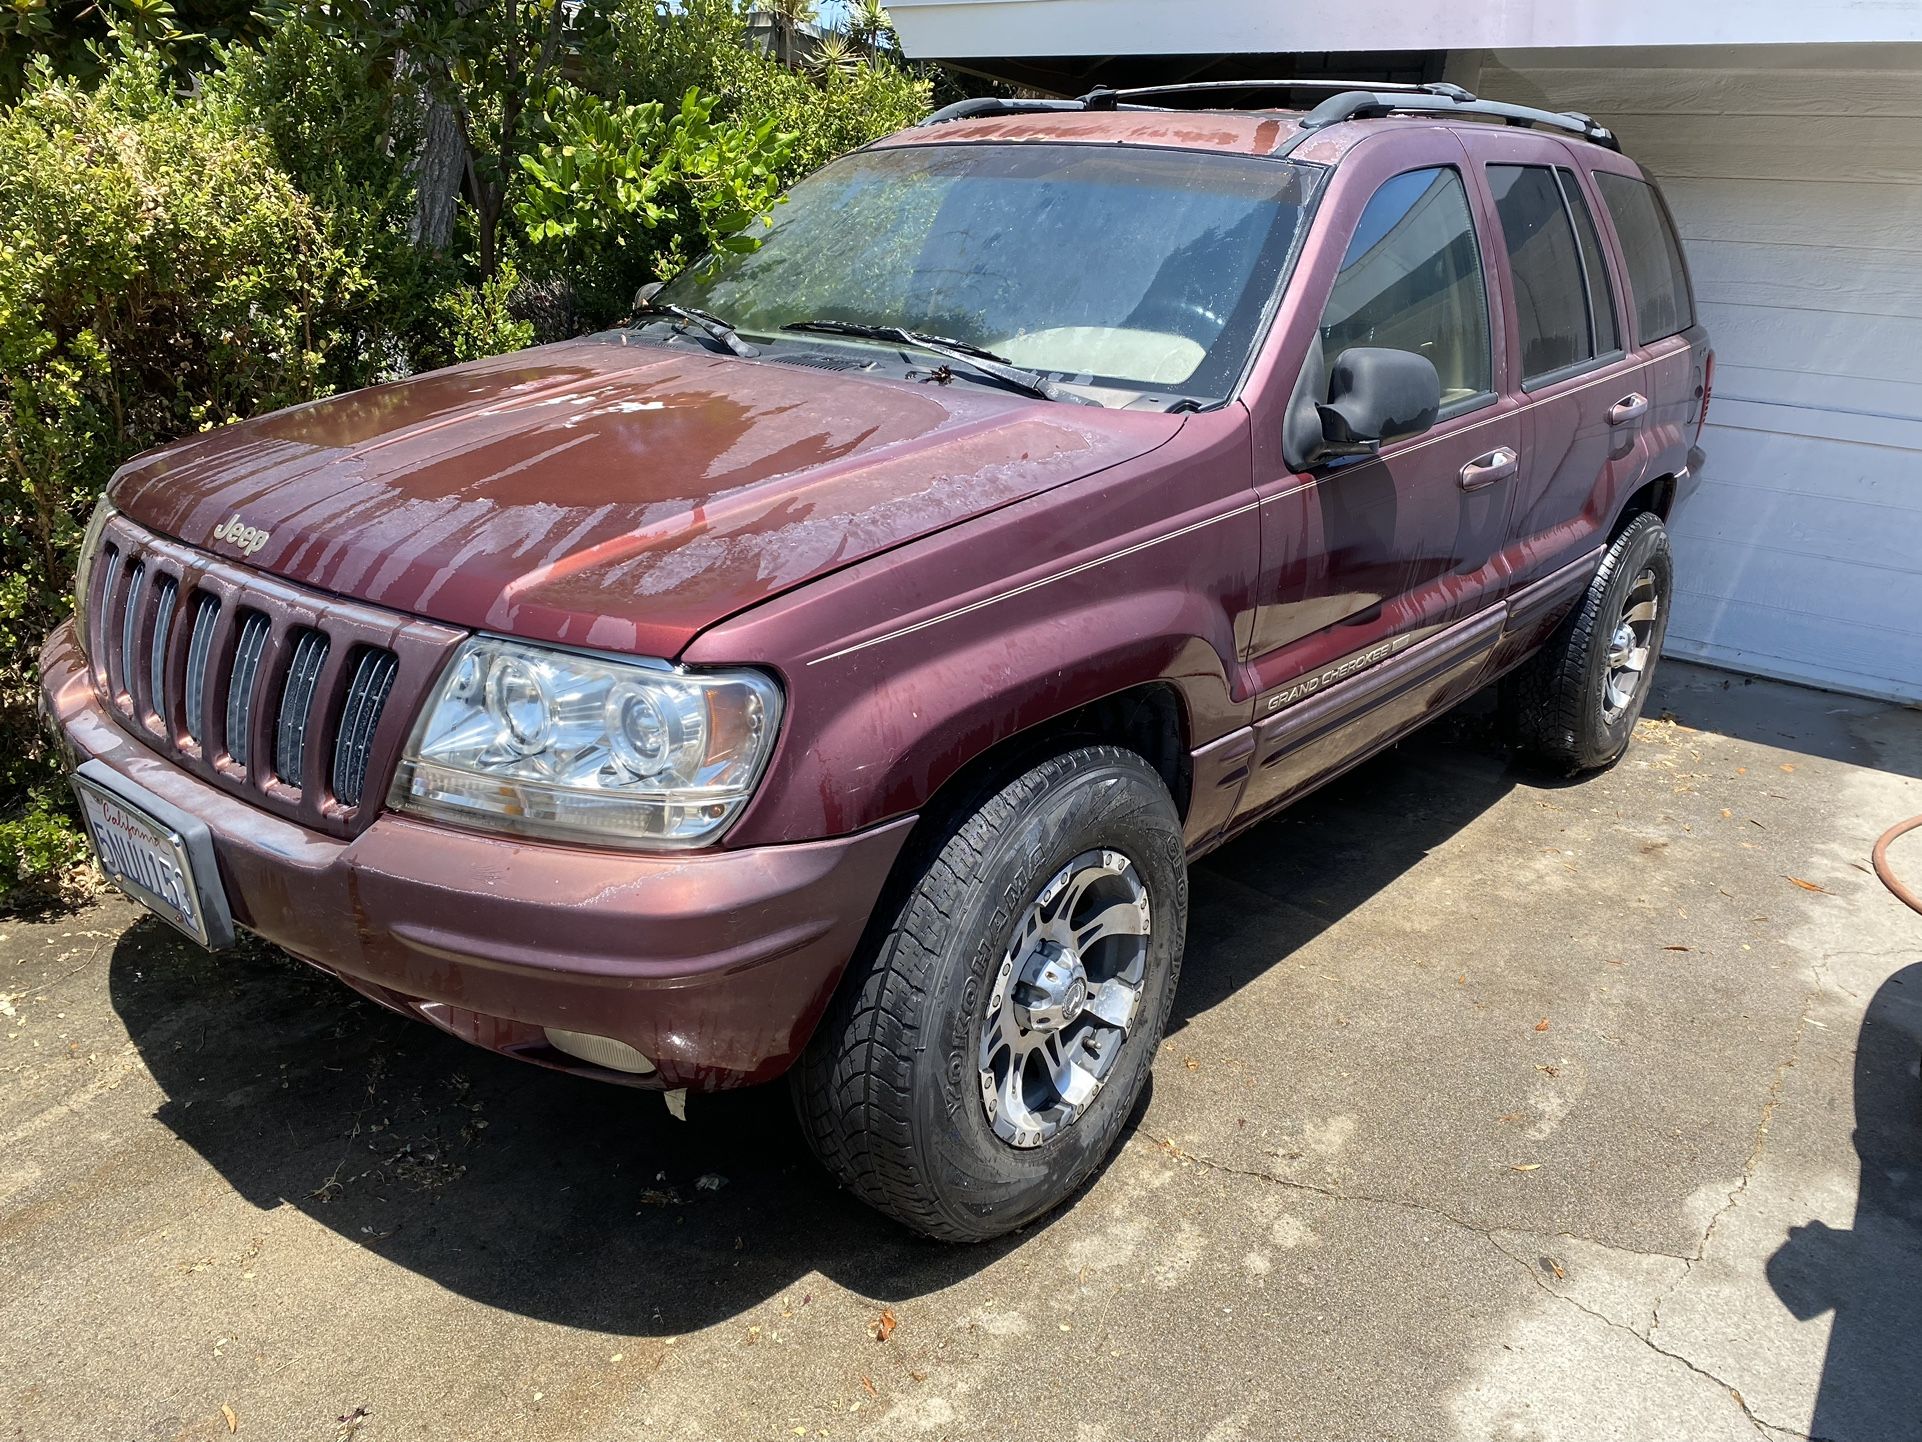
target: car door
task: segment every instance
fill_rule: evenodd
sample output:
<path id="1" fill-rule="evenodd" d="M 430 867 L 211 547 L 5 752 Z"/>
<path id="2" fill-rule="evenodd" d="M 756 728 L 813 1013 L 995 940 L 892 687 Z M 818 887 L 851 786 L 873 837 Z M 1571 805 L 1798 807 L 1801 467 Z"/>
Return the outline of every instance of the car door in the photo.
<path id="1" fill-rule="evenodd" d="M 1501 566 L 1521 589 L 1586 556 L 1603 541 L 1616 498 L 1637 482 L 1645 457 L 1639 441 L 1650 414 L 1643 362 L 1627 345 L 1619 283 L 1604 254 L 1593 203 L 1568 145 L 1546 135 L 1492 130 L 1467 140 L 1506 263 L 1502 266 L 1509 349 L 1525 407 L 1524 462 L 1512 485 L 1513 505 Z"/>
<path id="2" fill-rule="evenodd" d="M 1648 398 L 1647 414 L 1640 426 L 1641 474 L 1646 477 L 1685 475 L 1700 459 L 1690 455 L 1705 419 L 1712 364 L 1707 332 L 1698 321 L 1685 258 L 1667 205 L 1643 169 L 1619 154 L 1600 154 L 1584 169 L 1606 230 L 1614 233 L 1612 257 L 1620 261 L 1625 339 L 1642 366 L 1639 391 Z"/>
<path id="3" fill-rule="evenodd" d="M 1486 626 L 1461 629 L 1461 622 L 1498 612 L 1503 579 L 1497 559 L 1509 530 L 1510 487 L 1522 448 L 1521 418 L 1507 390 L 1499 291 L 1462 144 L 1446 129 L 1408 129 L 1359 143 L 1337 169 L 1298 268 L 1291 304 L 1250 402 L 1262 539 L 1262 579 L 1248 663 L 1256 699 L 1257 749 L 1240 807 L 1244 815 L 1276 805 L 1407 728 L 1466 689 L 1493 639 Z M 1288 408 L 1306 368 L 1355 346 L 1392 347 L 1425 355 L 1436 365 L 1444 401 L 1434 427 L 1365 456 L 1293 466 L 1282 440 Z M 1390 657 L 1419 650 L 1419 659 L 1389 667 Z"/>

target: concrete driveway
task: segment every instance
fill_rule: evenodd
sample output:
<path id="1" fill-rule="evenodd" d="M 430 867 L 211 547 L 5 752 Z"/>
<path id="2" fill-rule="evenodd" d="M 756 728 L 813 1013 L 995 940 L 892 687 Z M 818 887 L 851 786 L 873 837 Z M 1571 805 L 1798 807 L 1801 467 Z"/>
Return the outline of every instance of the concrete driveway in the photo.
<path id="1" fill-rule="evenodd" d="M 680 1123 L 657 1100 L 499 1061 L 365 1004 L 313 971 L 264 950 L 212 960 L 116 899 L 56 923 L 0 923 L 0 1437 L 30 1439 L 795 1438 L 1569 1438 L 1922 1438 L 1922 920 L 1884 892 L 1865 865 L 1874 835 L 1922 806 L 1922 714 L 1669 665 L 1630 756 L 1604 777 L 1564 786 L 1509 766 L 1483 714 L 1448 720 L 1200 865 L 1177 1018 L 1126 1146 L 1068 1211 L 1001 1244 L 963 1250 L 918 1242 L 834 1192 L 797 1146 L 780 1092 L 693 1099 Z M 1907 874 L 1922 875 L 1922 837 L 1897 849 Z"/>

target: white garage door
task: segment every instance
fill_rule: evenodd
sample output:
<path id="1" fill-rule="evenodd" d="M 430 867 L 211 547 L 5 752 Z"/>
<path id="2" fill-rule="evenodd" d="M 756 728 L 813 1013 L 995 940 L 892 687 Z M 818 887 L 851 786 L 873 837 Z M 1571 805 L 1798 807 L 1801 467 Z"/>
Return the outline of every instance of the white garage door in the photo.
<path id="1" fill-rule="evenodd" d="M 1675 523 L 1679 595 L 1669 640 L 1670 653 L 1858 693 L 1922 702 L 1922 46 L 1759 47 L 1481 52 L 1453 57 L 1448 75 L 1487 96 L 1588 112 L 1617 130 L 1625 148 L 1661 179 L 1688 251 L 1702 316 L 1718 356 L 1703 486 Z"/>

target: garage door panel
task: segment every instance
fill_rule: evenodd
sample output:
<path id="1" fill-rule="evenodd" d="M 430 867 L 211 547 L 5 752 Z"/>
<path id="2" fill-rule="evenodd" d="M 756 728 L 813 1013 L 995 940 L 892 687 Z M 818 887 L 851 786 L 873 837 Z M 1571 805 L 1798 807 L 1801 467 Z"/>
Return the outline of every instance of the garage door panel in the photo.
<path id="1" fill-rule="evenodd" d="M 1800 372 L 1786 368 L 1770 368 L 1717 361 L 1716 390 L 1723 398 L 1835 411 L 1850 411 L 1888 417 L 1922 418 L 1922 381 L 1902 381 Z"/>
<path id="2" fill-rule="evenodd" d="M 1826 246 L 1842 243 L 1852 248 L 1893 250 L 1922 256 L 1922 187 L 1868 188 L 1860 183 L 1812 181 L 1674 179 L 1663 187 L 1685 244 L 1707 241 Z M 1837 216 L 1846 217 L 1846 223 L 1838 227 Z M 1914 82 L 1922 93 L 1922 77 Z"/>
<path id="3" fill-rule="evenodd" d="M 1735 618 L 1737 622 L 1753 620 L 1754 645 L 1744 646 L 1707 643 L 1688 639 L 1671 630 L 1663 654 L 1741 672 L 1906 703 L 1922 702 L 1922 684 L 1891 678 L 1890 666 L 1907 666 L 1907 676 L 1917 675 L 1922 663 L 1912 646 L 1905 655 L 1899 645 L 1892 652 L 1879 634 L 1833 633 L 1834 622 L 1803 623 L 1792 617 L 1772 625 L 1766 617 L 1756 614 Z M 1834 634 L 1833 645 L 1822 644 L 1826 635 Z M 1779 644 L 1791 648 L 1787 653 L 1773 648 Z M 1683 618 L 1678 606 L 1678 626 Z"/>
<path id="4" fill-rule="evenodd" d="M 1922 265 L 1913 254 L 1811 246 L 1791 248 L 1704 240 L 1687 247 L 1698 299 L 1709 303 L 1732 302 L 1797 309 L 1922 319 Z"/>
<path id="5" fill-rule="evenodd" d="M 1630 59 L 1620 67 L 1565 69 L 1531 67 L 1510 82 L 1534 86 L 1561 107 L 1612 118 L 1710 113 L 1770 117 L 1786 115 L 1832 117 L 1838 113 L 1837 94 L 1844 94 L 1860 114 L 1897 118 L 1922 116 L 1922 91 L 1918 91 L 1918 71 L 1909 67 L 1877 72 L 1858 69 L 1798 69 L 1790 83 L 1779 70 L 1654 67 Z"/>
<path id="6" fill-rule="evenodd" d="M 1760 673 L 1909 701 L 1922 700 L 1922 639 L 1913 633 L 1810 612 L 1790 602 L 1731 601 L 1724 597 L 1678 590 L 1676 614 L 1665 653 Z M 1713 633 L 1713 643 L 1693 638 Z"/>
<path id="7" fill-rule="evenodd" d="M 1840 445 L 1878 447 L 1908 453 L 1903 459 L 1912 466 L 1917 452 L 1922 452 L 1922 421 L 1867 413 L 1750 402 L 1730 397 L 1717 397 L 1714 404 L 1715 425 L 1719 429 L 1830 440 Z"/>
<path id="8" fill-rule="evenodd" d="M 1922 127 L 1910 119 L 1837 116 L 1774 118 L 1712 114 L 1625 118 L 1616 127 L 1624 148 L 1665 179 L 1750 179 L 1766 181 L 1862 182 L 1911 184 L 1922 174 Z"/>
<path id="9" fill-rule="evenodd" d="M 1906 582 L 1922 596 L 1922 584 L 1912 569 L 1917 546 L 1922 544 L 1922 513 L 1775 491 L 1705 484 L 1693 505 L 1672 528 L 1677 541 L 1702 550 L 1700 579 L 1752 580 L 1757 573 L 1746 559 L 1752 555 L 1767 570 L 1795 577 L 1821 575 L 1824 586 L 1839 593 L 1874 591 L 1884 583 L 1901 590 Z M 1840 588 L 1826 572 L 1836 569 L 1890 572 L 1881 582 L 1870 576 Z"/>
<path id="10" fill-rule="evenodd" d="M 1737 608 L 1751 603 L 1793 607 L 1799 612 L 1849 624 L 1867 624 L 1905 633 L 1919 632 L 1910 618 L 1922 614 L 1922 576 L 1885 565 L 1869 565 L 1769 544 L 1745 544 L 1740 538 L 1723 541 L 1682 534 L 1675 539 L 1678 585 L 1698 594 L 1724 597 Z M 1719 642 L 1728 638 L 1703 632 Z"/>
<path id="11" fill-rule="evenodd" d="M 1899 382 L 1922 383 L 1922 320 L 1913 317 L 1823 313 L 1738 302 L 1702 300 L 1699 310 L 1716 349 L 1718 373 L 1726 366 L 1747 365 L 1832 376 L 1880 378 Z"/>
<path id="12" fill-rule="evenodd" d="M 1848 512 L 1864 523 L 1897 528 L 1904 535 L 1922 535 L 1907 528 L 1922 524 L 1922 475 L 1909 454 L 1880 447 L 1840 445 L 1822 439 L 1722 428 L 1711 422 L 1701 441 L 1707 456 L 1701 487 L 1675 515 L 1676 528 L 1703 529 L 1694 523 L 1697 515 L 1735 504 L 1759 511 L 1774 494 L 1802 496 L 1815 505 L 1852 505 L 1862 513 Z"/>

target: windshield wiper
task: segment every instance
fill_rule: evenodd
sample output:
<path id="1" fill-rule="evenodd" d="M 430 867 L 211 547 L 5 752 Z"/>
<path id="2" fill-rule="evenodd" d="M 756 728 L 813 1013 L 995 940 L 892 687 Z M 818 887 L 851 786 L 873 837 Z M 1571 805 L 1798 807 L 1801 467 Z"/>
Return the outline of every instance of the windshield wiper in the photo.
<path id="1" fill-rule="evenodd" d="M 737 356 L 751 358 L 758 356 L 758 350 L 739 338 L 734 325 L 707 311 L 675 304 L 649 300 L 636 307 L 632 318 L 639 319 L 652 315 L 673 317 L 684 325 L 693 325 Z"/>
<path id="2" fill-rule="evenodd" d="M 803 320 L 784 324 L 782 330 L 822 333 L 893 342 L 959 360 L 977 372 L 1032 395 L 1053 401 L 1068 401 L 1099 406 L 1100 402 L 1063 389 L 1037 372 L 1021 368 L 993 352 L 962 341 L 915 331 L 896 325 L 823 320 Z"/>

